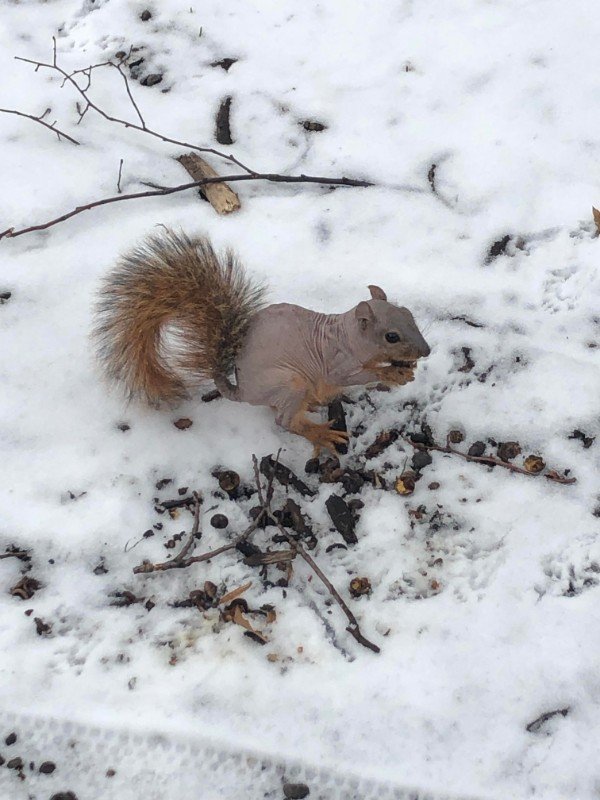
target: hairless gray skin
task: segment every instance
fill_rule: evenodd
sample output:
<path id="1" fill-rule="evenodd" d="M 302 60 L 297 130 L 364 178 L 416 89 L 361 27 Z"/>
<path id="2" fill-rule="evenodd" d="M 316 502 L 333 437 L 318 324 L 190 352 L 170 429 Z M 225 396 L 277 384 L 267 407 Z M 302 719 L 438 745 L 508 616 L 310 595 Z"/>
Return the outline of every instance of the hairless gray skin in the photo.
<path id="1" fill-rule="evenodd" d="M 236 359 L 236 386 L 223 376 L 217 376 L 215 382 L 222 394 L 229 399 L 273 407 L 278 423 L 284 428 L 308 438 L 314 445 L 317 452 L 323 447 L 335 451 L 335 445 L 347 441 L 348 433 L 331 430 L 331 423 L 319 424 L 312 422 L 305 414 L 318 406 L 327 404 L 346 387 L 381 382 L 391 385 L 402 385 L 412 380 L 417 359 L 429 355 L 430 349 L 420 332 L 410 311 L 389 303 L 383 289 L 370 285 L 371 299 L 342 314 L 327 315 L 286 303 L 269 306 L 257 312 L 252 318 L 241 349 Z"/>

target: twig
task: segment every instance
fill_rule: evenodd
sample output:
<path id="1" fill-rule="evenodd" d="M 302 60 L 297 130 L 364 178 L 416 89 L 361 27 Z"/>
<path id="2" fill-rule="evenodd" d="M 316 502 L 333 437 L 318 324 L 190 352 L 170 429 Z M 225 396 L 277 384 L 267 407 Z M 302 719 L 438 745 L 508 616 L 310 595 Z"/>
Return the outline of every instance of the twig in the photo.
<path id="1" fill-rule="evenodd" d="M 198 556 L 184 557 L 187 553 L 186 547 L 190 540 L 186 544 L 178 556 L 166 562 L 156 563 L 145 561 L 133 569 L 134 574 L 144 574 L 188 567 L 192 564 L 207 561 L 225 552 L 235 549 L 239 544 L 247 539 L 259 526 L 267 513 L 267 507 L 264 500 L 262 487 L 259 480 L 257 486 L 261 500 L 261 508 L 256 518 L 249 527 L 232 542 L 214 550 L 206 552 Z M 270 478 L 267 485 L 266 497 L 270 504 L 273 494 L 273 478 Z M 199 513 L 199 503 L 196 507 L 196 513 Z M 255 462 L 255 474 L 258 467 Z M 193 526 L 196 527 L 196 515 Z"/>
<path id="2" fill-rule="evenodd" d="M 12 557 L 21 558 L 26 556 L 29 554 L 25 551 L 10 551 L 12 552 L 8 552 L 1 554 L 0 555 L 0 559 L 10 558 Z"/>
<path id="3" fill-rule="evenodd" d="M 0 112 L 14 115 L 30 119 L 42 125 L 57 134 L 58 140 L 63 138 L 76 145 L 80 145 L 80 142 L 56 127 L 56 122 L 48 123 L 44 121 L 44 118 L 50 111 L 49 107 L 42 115 L 37 116 L 16 110 L 10 109 L 0 108 Z"/>
<path id="4" fill-rule="evenodd" d="M 291 536 L 280 523 L 276 521 L 277 528 L 280 530 L 281 534 L 285 536 L 294 550 L 302 557 L 320 579 L 338 604 L 350 622 L 346 629 L 356 640 L 360 644 L 376 653 L 380 653 L 380 648 L 376 645 L 368 640 L 362 633 L 356 618 L 339 593 L 334 586 L 314 560 L 298 541 Z"/>
<path id="5" fill-rule="evenodd" d="M 143 574 L 166 571 L 172 569 L 186 568 L 192 564 L 210 560 L 223 553 L 236 548 L 239 544 L 250 536 L 259 525 L 266 512 L 263 508 L 253 522 L 245 531 L 232 542 L 214 550 L 206 552 L 200 555 L 179 559 L 175 558 L 166 562 L 156 563 L 145 561 L 133 569 L 133 574 Z"/>
<path id="6" fill-rule="evenodd" d="M 202 147 L 165 136 L 153 130 L 147 126 L 141 113 L 133 98 L 126 75 L 121 68 L 122 62 L 116 63 L 109 60 L 70 73 L 59 66 L 57 58 L 56 40 L 53 36 L 53 63 L 47 63 L 17 56 L 14 59 L 34 65 L 36 73 L 40 68 L 47 68 L 58 72 L 63 78 L 63 86 L 68 82 L 73 86 L 85 102 L 84 111 L 78 110 L 79 116 L 81 121 L 90 108 L 108 121 L 148 134 L 164 142 L 202 152 L 210 153 L 235 164 L 249 174 L 254 174 L 254 171 L 245 165 L 234 156 L 209 147 Z M 110 115 L 91 100 L 88 94 L 91 84 L 92 71 L 103 67 L 110 67 L 116 69 L 124 80 L 128 96 L 140 121 L 140 124 Z M 75 79 L 75 75 L 84 75 L 87 80 L 87 84 L 81 87 Z"/>
<path id="7" fill-rule="evenodd" d="M 193 492 L 193 496 L 195 501 L 194 517 L 193 526 L 186 542 L 178 554 L 175 555 L 174 560 L 180 561 L 184 559 L 194 546 L 196 537 L 199 531 L 200 517 L 200 509 L 202 501 L 197 492 Z"/>
<path id="8" fill-rule="evenodd" d="M 117 184 L 117 188 L 118 194 L 122 194 L 121 183 L 122 172 L 123 162 L 124 164 L 122 157 L 120 160 Z"/>
<path id="9" fill-rule="evenodd" d="M 310 183 L 335 186 L 366 187 L 375 185 L 368 181 L 346 178 L 332 178 L 304 175 L 283 175 L 272 173 L 252 173 L 254 174 L 231 175 L 205 179 L 162 189 L 113 196 L 78 206 L 73 210 L 51 220 L 47 222 L 16 230 L 12 227 L 0 232 L 0 240 L 4 238 L 13 238 L 36 231 L 45 230 L 88 210 L 105 205 L 128 200 L 167 195 L 189 190 L 213 183 L 247 181 L 259 180 L 277 183 Z"/>
<path id="10" fill-rule="evenodd" d="M 516 465 L 493 456 L 471 456 L 456 449 L 451 446 L 449 440 L 445 446 L 434 444 L 429 445 L 415 442 L 411 440 L 409 436 L 401 435 L 401 438 L 416 449 L 426 451 L 433 450 L 448 454 L 456 455 L 468 461 L 476 462 L 485 464 L 489 466 L 499 466 L 514 472 L 534 477 L 543 474 L 530 472 L 523 468 Z M 554 471 L 549 471 L 543 475 L 549 480 L 562 484 L 570 485 L 576 483 L 576 478 L 572 477 L 562 476 Z"/>

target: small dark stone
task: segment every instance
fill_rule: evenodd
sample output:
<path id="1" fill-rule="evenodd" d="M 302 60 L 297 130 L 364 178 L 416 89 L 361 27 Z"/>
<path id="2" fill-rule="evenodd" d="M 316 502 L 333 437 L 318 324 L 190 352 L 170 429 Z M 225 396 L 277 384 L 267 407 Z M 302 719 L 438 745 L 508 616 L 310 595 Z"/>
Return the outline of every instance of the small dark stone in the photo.
<path id="1" fill-rule="evenodd" d="M 227 527 L 229 523 L 228 517 L 223 514 L 218 513 L 213 515 L 210 520 L 211 526 L 217 529 L 223 529 Z"/>
<path id="2" fill-rule="evenodd" d="M 153 535 L 154 537 L 154 531 L 151 529 L 149 529 L 144 532 L 143 537 L 144 539 L 151 538 Z"/>
<path id="3" fill-rule="evenodd" d="M 128 54 L 124 51 L 120 50 L 115 53 L 115 57 L 117 60 L 121 60 L 125 58 L 127 55 Z"/>
<path id="4" fill-rule="evenodd" d="M 459 430 L 451 430 L 448 435 L 448 439 L 450 443 L 455 444 L 461 443 L 465 438 L 463 433 Z"/>
<path id="5" fill-rule="evenodd" d="M 39 772 L 43 774 L 51 774 L 55 771 L 56 767 L 55 763 L 50 761 L 46 761 L 41 764 L 39 768 Z"/>
<path id="6" fill-rule="evenodd" d="M 147 600 L 144 605 L 144 606 L 149 613 L 156 605 L 152 600 Z"/>
<path id="7" fill-rule="evenodd" d="M 283 786 L 284 797 L 288 800 L 302 800 L 309 795 L 310 791 L 309 787 L 305 784 L 301 783 L 284 783 Z"/>
<path id="8" fill-rule="evenodd" d="M 6 765 L 8 769 L 22 770 L 24 766 L 23 758 L 19 757 L 15 757 L 7 762 Z"/>
<path id="9" fill-rule="evenodd" d="M 347 501 L 348 506 L 355 512 L 358 511 L 364 507 L 364 503 L 361 499 L 357 498 L 353 498 Z"/>
<path id="10" fill-rule="evenodd" d="M 34 621 L 36 628 L 36 633 L 40 636 L 52 633 L 52 627 L 51 623 L 47 623 L 43 621 L 40 617 L 35 617 Z"/>
<path id="11" fill-rule="evenodd" d="M 506 253 L 506 250 L 509 244 L 512 239 L 511 235 L 508 234 L 503 236 L 492 244 L 489 249 L 485 259 L 485 263 L 488 264 L 496 258 Z"/>
<path id="12" fill-rule="evenodd" d="M 140 16 L 140 19 L 144 22 L 149 20 L 153 17 L 152 16 L 151 12 L 148 10 L 144 10 Z"/>
<path id="13" fill-rule="evenodd" d="M 10 299 L 12 295 L 13 294 L 9 291 L 4 291 L 0 292 L 0 304 L 1 304 Z"/>
<path id="14" fill-rule="evenodd" d="M 238 59 L 230 58 L 225 58 L 218 61 L 212 62 L 211 65 L 213 67 L 220 67 L 227 72 L 233 64 L 237 63 Z"/>
<path id="15" fill-rule="evenodd" d="M 179 418 L 173 422 L 173 425 L 180 430 L 185 430 L 193 425 L 193 421 L 188 418 Z"/>
<path id="16" fill-rule="evenodd" d="M 365 480 L 361 473 L 354 470 L 348 469 L 343 472 L 339 478 L 339 482 L 343 485 L 346 494 L 354 494 L 360 492 L 365 482 Z"/>
<path id="17" fill-rule="evenodd" d="M 485 452 L 486 446 L 484 442 L 480 441 L 476 441 L 470 446 L 468 451 L 468 455 L 474 457 L 481 457 Z"/>
<path id="18" fill-rule="evenodd" d="M 256 555 L 262 552 L 259 547 L 250 542 L 243 540 L 236 545 L 236 550 L 238 550 L 243 556 L 248 558 Z"/>
<path id="19" fill-rule="evenodd" d="M 74 792 L 70 791 L 60 792 L 53 795 L 49 800 L 78 800 L 78 799 Z"/>
<path id="20" fill-rule="evenodd" d="M 118 429 L 123 432 L 126 432 L 130 430 L 130 425 L 126 423 L 118 423 L 117 426 Z"/>
<path id="21" fill-rule="evenodd" d="M 220 392 L 216 389 L 213 390 L 206 393 L 201 396 L 201 400 L 206 403 L 214 401 L 222 396 Z"/>
<path id="22" fill-rule="evenodd" d="M 5 764 L 5 760 L 0 754 L 0 766 L 4 765 Z"/>
<path id="23" fill-rule="evenodd" d="M 418 451 L 414 453 L 411 463 L 413 470 L 417 471 L 422 469 L 432 463 L 432 457 L 430 453 L 426 451 Z"/>
<path id="24" fill-rule="evenodd" d="M 159 480 L 158 480 L 155 485 L 156 489 L 160 491 L 161 490 L 172 483 L 174 479 L 170 478 L 164 478 Z"/>
<path id="25" fill-rule="evenodd" d="M 187 494 L 189 487 L 185 486 L 187 487 L 182 487 L 178 488 L 178 495 L 180 496 L 184 496 Z"/>
<path id="26" fill-rule="evenodd" d="M 144 86 L 150 87 L 159 84 L 163 79 L 163 75 L 159 73 L 151 73 L 143 78 L 140 83 Z"/>
<path id="27" fill-rule="evenodd" d="M 113 769 L 108 769 L 105 774 L 107 778 L 111 778 L 115 776 L 116 775 L 116 771 Z"/>
<path id="28" fill-rule="evenodd" d="M 435 490 L 439 488 L 440 487 L 440 483 L 436 481 L 429 483 L 428 488 L 431 490 Z"/>
<path id="29" fill-rule="evenodd" d="M 306 120 L 302 122 L 304 129 L 310 132 L 320 132 L 326 129 L 328 127 L 324 124 L 316 121 Z"/>
<path id="30" fill-rule="evenodd" d="M 319 467 L 320 467 L 318 458 L 311 458 L 306 462 L 304 470 L 308 474 L 315 474 L 319 472 Z"/>
<path id="31" fill-rule="evenodd" d="M 7 736 L 5 740 L 5 745 L 10 746 L 16 743 L 17 739 L 17 735 L 14 731 Z"/>

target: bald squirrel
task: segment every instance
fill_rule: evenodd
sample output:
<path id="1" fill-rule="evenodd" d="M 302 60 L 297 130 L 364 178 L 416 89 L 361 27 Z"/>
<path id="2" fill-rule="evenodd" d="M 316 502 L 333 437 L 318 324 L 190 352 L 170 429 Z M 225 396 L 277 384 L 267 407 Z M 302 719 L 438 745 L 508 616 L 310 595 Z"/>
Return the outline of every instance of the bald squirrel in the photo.
<path id="1" fill-rule="evenodd" d="M 153 404 L 187 397 L 190 386 L 211 378 L 225 398 L 273 408 L 279 425 L 311 441 L 317 453 L 323 448 L 331 450 L 347 441 L 348 433 L 331 429 L 331 423 L 317 424 L 306 413 L 330 402 L 346 387 L 378 382 L 397 387 L 413 380 L 417 360 L 431 353 L 409 310 L 388 302 L 385 292 L 377 286 L 369 286 L 371 299 L 342 314 L 322 314 L 288 303 L 265 305 L 263 287 L 249 278 L 231 250 L 218 255 L 207 239 L 164 230 L 123 256 L 103 281 L 97 306 L 94 334 L 100 359 L 109 377 L 124 386 L 131 396 L 138 396 Z"/>

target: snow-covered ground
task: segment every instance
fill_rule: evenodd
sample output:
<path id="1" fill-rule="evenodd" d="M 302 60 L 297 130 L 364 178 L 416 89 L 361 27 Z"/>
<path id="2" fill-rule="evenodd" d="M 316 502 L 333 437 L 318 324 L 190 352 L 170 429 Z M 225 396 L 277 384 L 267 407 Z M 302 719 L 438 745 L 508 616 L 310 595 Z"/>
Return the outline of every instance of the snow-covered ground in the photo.
<path id="1" fill-rule="evenodd" d="M 89 110 L 77 126 L 76 92 L 53 72 L 13 60 L 14 55 L 51 62 L 54 35 L 60 64 L 73 71 L 139 46 L 143 59 L 131 89 L 148 126 L 171 138 L 215 147 L 215 115 L 222 97 L 231 96 L 232 153 L 255 170 L 368 178 L 378 187 L 339 189 L 258 183 L 238 184 L 242 211 L 222 218 L 191 192 L 93 209 L 46 231 L 0 241 L 0 318 L 0 554 L 11 545 L 30 551 L 29 575 L 42 584 L 30 600 L 9 594 L 28 565 L 15 558 L 0 559 L 0 708 L 39 716 L 58 769 L 52 776 L 0 768 L 2 798 L 43 798 L 62 789 L 93 800 L 107 763 L 92 757 L 77 771 L 60 720 L 124 731 L 157 732 L 306 763 L 456 797 L 600 798 L 597 745 L 600 735 L 600 277 L 591 205 L 600 205 L 599 18 L 583 0 L 452 0 L 448 3 L 231 1 L 16 0 L 0 10 L 0 107 L 41 115 L 81 142 L 77 147 L 31 120 L 0 113 L 0 230 L 43 222 L 84 202 L 115 194 L 120 159 L 124 192 L 185 182 L 187 176 L 174 160 L 184 149 L 109 122 Z M 209 235 L 217 245 L 233 245 L 250 272 L 270 283 L 270 298 L 330 312 L 344 311 L 368 296 L 366 284 L 376 283 L 413 311 L 433 350 L 412 384 L 389 393 L 355 393 L 346 410 L 355 435 L 342 464 L 357 465 L 380 430 L 427 421 L 440 443 L 452 428 L 464 432 L 463 452 L 475 440 L 511 441 L 578 479 L 573 486 L 487 467 L 436 452 L 411 497 L 371 487 L 363 490 L 357 545 L 327 550 L 342 538 L 331 526 L 324 500 L 342 488 L 303 474 L 310 446 L 277 428 L 270 411 L 226 402 L 187 402 L 173 411 L 128 406 L 101 381 L 88 339 L 94 291 L 117 255 L 161 223 Z M 215 466 L 236 470 L 252 485 L 252 453 L 262 456 L 282 447 L 281 460 L 319 492 L 308 500 L 289 490 L 313 523 L 319 541 L 313 555 L 350 604 L 365 634 L 382 648 L 378 656 L 361 647 L 344 631 L 345 619 L 305 564 L 297 560 L 287 589 L 265 585 L 257 570 L 230 553 L 188 569 L 143 576 L 131 572 L 143 559 L 163 560 L 173 553 L 164 543 L 193 524 L 191 513 L 157 515 L 153 498 L 172 499 L 183 486 L 204 496 L 200 552 L 227 542 L 246 527 L 250 502 L 216 498 Z M 262 647 L 214 611 L 172 607 L 208 580 L 227 591 L 252 580 L 244 596 L 252 608 L 271 603 L 278 614 Z M 113 116 L 137 119 L 118 73 L 106 68 L 93 72 L 93 98 Z M 25 733 L 33 724 L 1 717 L 0 757 L 36 760 L 45 754 Z M 368 464 L 392 483 L 414 451 L 397 443 Z M 143 797 L 218 797 L 209 784 L 156 784 Z M 135 753 L 104 791 L 137 799 Z M 347 586 L 353 577 L 369 577 L 372 594 L 352 600 Z M 145 599 L 127 607 L 115 607 L 115 591 Z M 209 526 L 215 510 L 230 518 L 225 532 Z M 255 796 L 281 797 L 281 789 L 257 787 Z M 139 83 L 150 73 L 164 76 L 154 87 Z M 542 714 L 561 709 L 562 713 L 527 729 Z M 326 130 L 305 131 L 305 120 L 322 122 Z M 173 426 L 179 416 L 194 421 L 186 431 Z M 274 527 L 253 537 L 266 547 Z M 285 574 L 270 566 L 267 577 L 274 583 Z M 13 746 L 3 742 L 12 729 L 20 736 Z M 228 71 L 211 63 L 237 58 Z M 37 634 L 35 617 L 52 628 Z"/>

